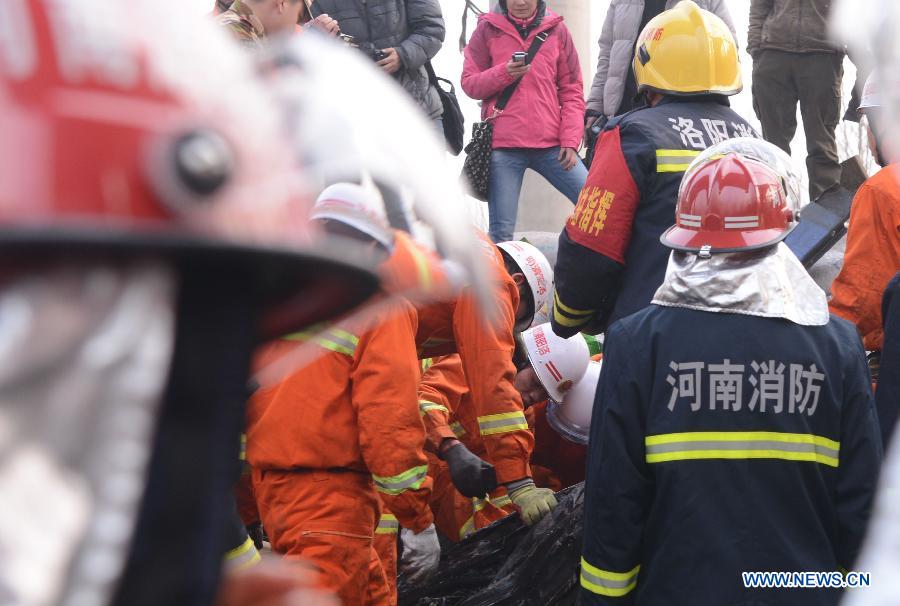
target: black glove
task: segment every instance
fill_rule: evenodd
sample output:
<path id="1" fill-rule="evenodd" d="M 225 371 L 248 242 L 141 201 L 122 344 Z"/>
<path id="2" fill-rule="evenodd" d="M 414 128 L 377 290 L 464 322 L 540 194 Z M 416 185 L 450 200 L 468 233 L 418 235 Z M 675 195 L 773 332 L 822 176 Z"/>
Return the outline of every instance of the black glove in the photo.
<path id="1" fill-rule="evenodd" d="M 456 442 L 444 452 L 443 457 L 447 461 L 453 484 L 461 494 L 467 497 L 483 497 L 498 486 L 494 467 L 471 452 L 461 442 Z"/>
<path id="2" fill-rule="evenodd" d="M 256 522 L 256 523 L 246 526 L 247 533 L 253 542 L 258 551 L 262 551 L 264 547 L 263 543 L 266 538 L 263 529 L 261 522 Z"/>

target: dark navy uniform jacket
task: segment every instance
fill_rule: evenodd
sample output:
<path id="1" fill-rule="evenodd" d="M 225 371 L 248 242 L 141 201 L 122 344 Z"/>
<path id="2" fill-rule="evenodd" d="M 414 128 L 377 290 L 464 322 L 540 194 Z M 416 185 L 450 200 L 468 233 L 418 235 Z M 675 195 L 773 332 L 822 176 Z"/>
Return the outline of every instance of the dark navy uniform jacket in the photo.
<path id="1" fill-rule="evenodd" d="M 889 443 L 896 428 L 898 416 L 900 416 L 900 273 L 898 273 L 887 286 L 883 299 L 882 312 L 884 327 L 884 337 L 876 398 L 876 405 L 885 445 Z"/>
<path id="2" fill-rule="evenodd" d="M 726 96 L 708 95 L 699 97 L 666 97 L 654 108 L 641 108 L 610 120 L 601 136 L 590 171 L 574 212 L 560 236 L 555 275 L 556 298 L 552 318 L 554 331 L 561 336 L 570 336 L 581 329 L 597 334 L 607 325 L 647 306 L 664 277 L 669 253 L 659 241 L 660 235 L 674 223 L 678 188 L 684 172 L 695 157 L 706 148 L 725 139 L 756 134 L 750 125 L 729 107 Z"/>
<path id="3" fill-rule="evenodd" d="M 585 494 L 585 533 L 581 577 L 583 604 L 658 606 L 753 606 L 838 604 L 839 590 L 745 589 L 741 572 L 799 572 L 852 570 L 872 505 L 882 450 L 865 355 L 855 326 L 834 316 L 825 327 L 804 327 L 785 320 L 652 306 L 611 326 L 606 336 L 604 359 L 591 425 Z"/>

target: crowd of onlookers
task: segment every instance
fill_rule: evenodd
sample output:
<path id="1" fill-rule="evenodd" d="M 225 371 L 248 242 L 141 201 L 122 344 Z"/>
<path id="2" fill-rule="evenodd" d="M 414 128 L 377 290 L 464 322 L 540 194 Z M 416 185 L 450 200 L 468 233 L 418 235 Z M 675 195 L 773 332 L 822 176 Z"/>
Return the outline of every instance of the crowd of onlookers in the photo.
<path id="1" fill-rule="evenodd" d="M 482 117 L 493 123 L 488 202 L 491 237 L 498 242 L 512 238 L 525 169 L 532 168 L 575 204 L 590 165 L 578 156 L 583 144 L 590 151 L 607 120 L 646 104 L 643 95 L 638 96 L 632 64 L 637 36 L 652 18 L 674 6 L 679 0 L 610 0 L 599 42 L 597 70 L 585 102 L 579 59 L 565 21 L 542 0 L 499 0 L 493 11 L 483 14 L 467 45 L 461 82 L 464 93 L 481 103 Z M 827 31 L 829 0 L 751 0 L 746 49 L 753 58 L 752 75 L 753 106 L 762 127 L 762 137 L 788 152 L 796 131 L 796 110 L 799 103 L 806 140 L 810 199 L 815 199 L 841 182 L 841 166 L 838 159 L 835 130 L 840 118 L 844 51 L 831 43 Z M 223 18 L 244 41 L 255 46 L 263 36 L 291 27 L 298 21 L 341 37 L 364 52 L 406 89 L 440 130 L 442 105 L 425 65 L 440 51 L 446 33 L 439 0 L 238 0 L 217 0 L 217 10 L 231 13 Z M 697 0 L 698 6 L 719 16 L 736 34 L 726 0 Z M 494 117 L 494 107 L 504 88 L 521 80 L 503 111 Z M 845 117 L 855 119 L 854 104 L 858 104 L 858 85 Z M 544 33 L 547 39 L 528 57 L 531 43 Z"/>

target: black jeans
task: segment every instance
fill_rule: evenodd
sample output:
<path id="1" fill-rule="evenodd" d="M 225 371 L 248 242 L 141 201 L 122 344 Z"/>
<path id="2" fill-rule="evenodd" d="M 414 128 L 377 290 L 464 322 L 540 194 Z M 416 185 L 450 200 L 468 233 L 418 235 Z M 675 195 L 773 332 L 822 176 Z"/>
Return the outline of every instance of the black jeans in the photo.
<path id="1" fill-rule="evenodd" d="M 841 103 L 841 85 L 843 74 L 843 54 L 822 52 L 808 53 L 796 53 L 773 50 L 763 50 L 754 57 L 752 90 L 754 109 L 761 123 L 764 138 L 790 154 L 790 141 L 794 138 L 797 126 L 796 108 L 799 103 L 807 145 L 807 164 L 811 200 L 818 198 L 823 192 L 841 182 L 841 167 L 838 159 L 835 135 L 835 128 L 839 120 Z"/>

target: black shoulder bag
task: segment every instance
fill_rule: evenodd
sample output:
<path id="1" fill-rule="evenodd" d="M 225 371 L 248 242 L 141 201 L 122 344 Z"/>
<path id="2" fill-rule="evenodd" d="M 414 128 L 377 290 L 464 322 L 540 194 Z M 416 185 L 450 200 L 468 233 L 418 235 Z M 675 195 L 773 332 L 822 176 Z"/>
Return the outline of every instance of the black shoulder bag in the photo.
<path id="1" fill-rule="evenodd" d="M 448 149 L 454 156 L 458 156 L 462 151 L 464 144 L 464 117 L 455 93 L 455 88 L 449 80 L 437 76 L 430 61 L 425 64 L 430 83 L 437 91 L 443 107 L 443 130 Z M 444 89 L 441 83 L 445 83 L 449 86 L 449 90 Z"/>
<path id="2" fill-rule="evenodd" d="M 486 120 L 472 124 L 472 138 L 465 148 L 466 156 L 461 174 L 469 184 L 472 195 L 482 201 L 488 201 L 492 147 L 493 125 L 492 121 L 502 113 L 509 102 L 512 95 L 521 81 L 521 77 L 504 89 L 500 94 L 492 114 Z M 551 30 L 547 30 L 537 35 L 531 44 L 527 53 L 526 64 L 530 64 L 541 46 L 547 39 Z"/>

